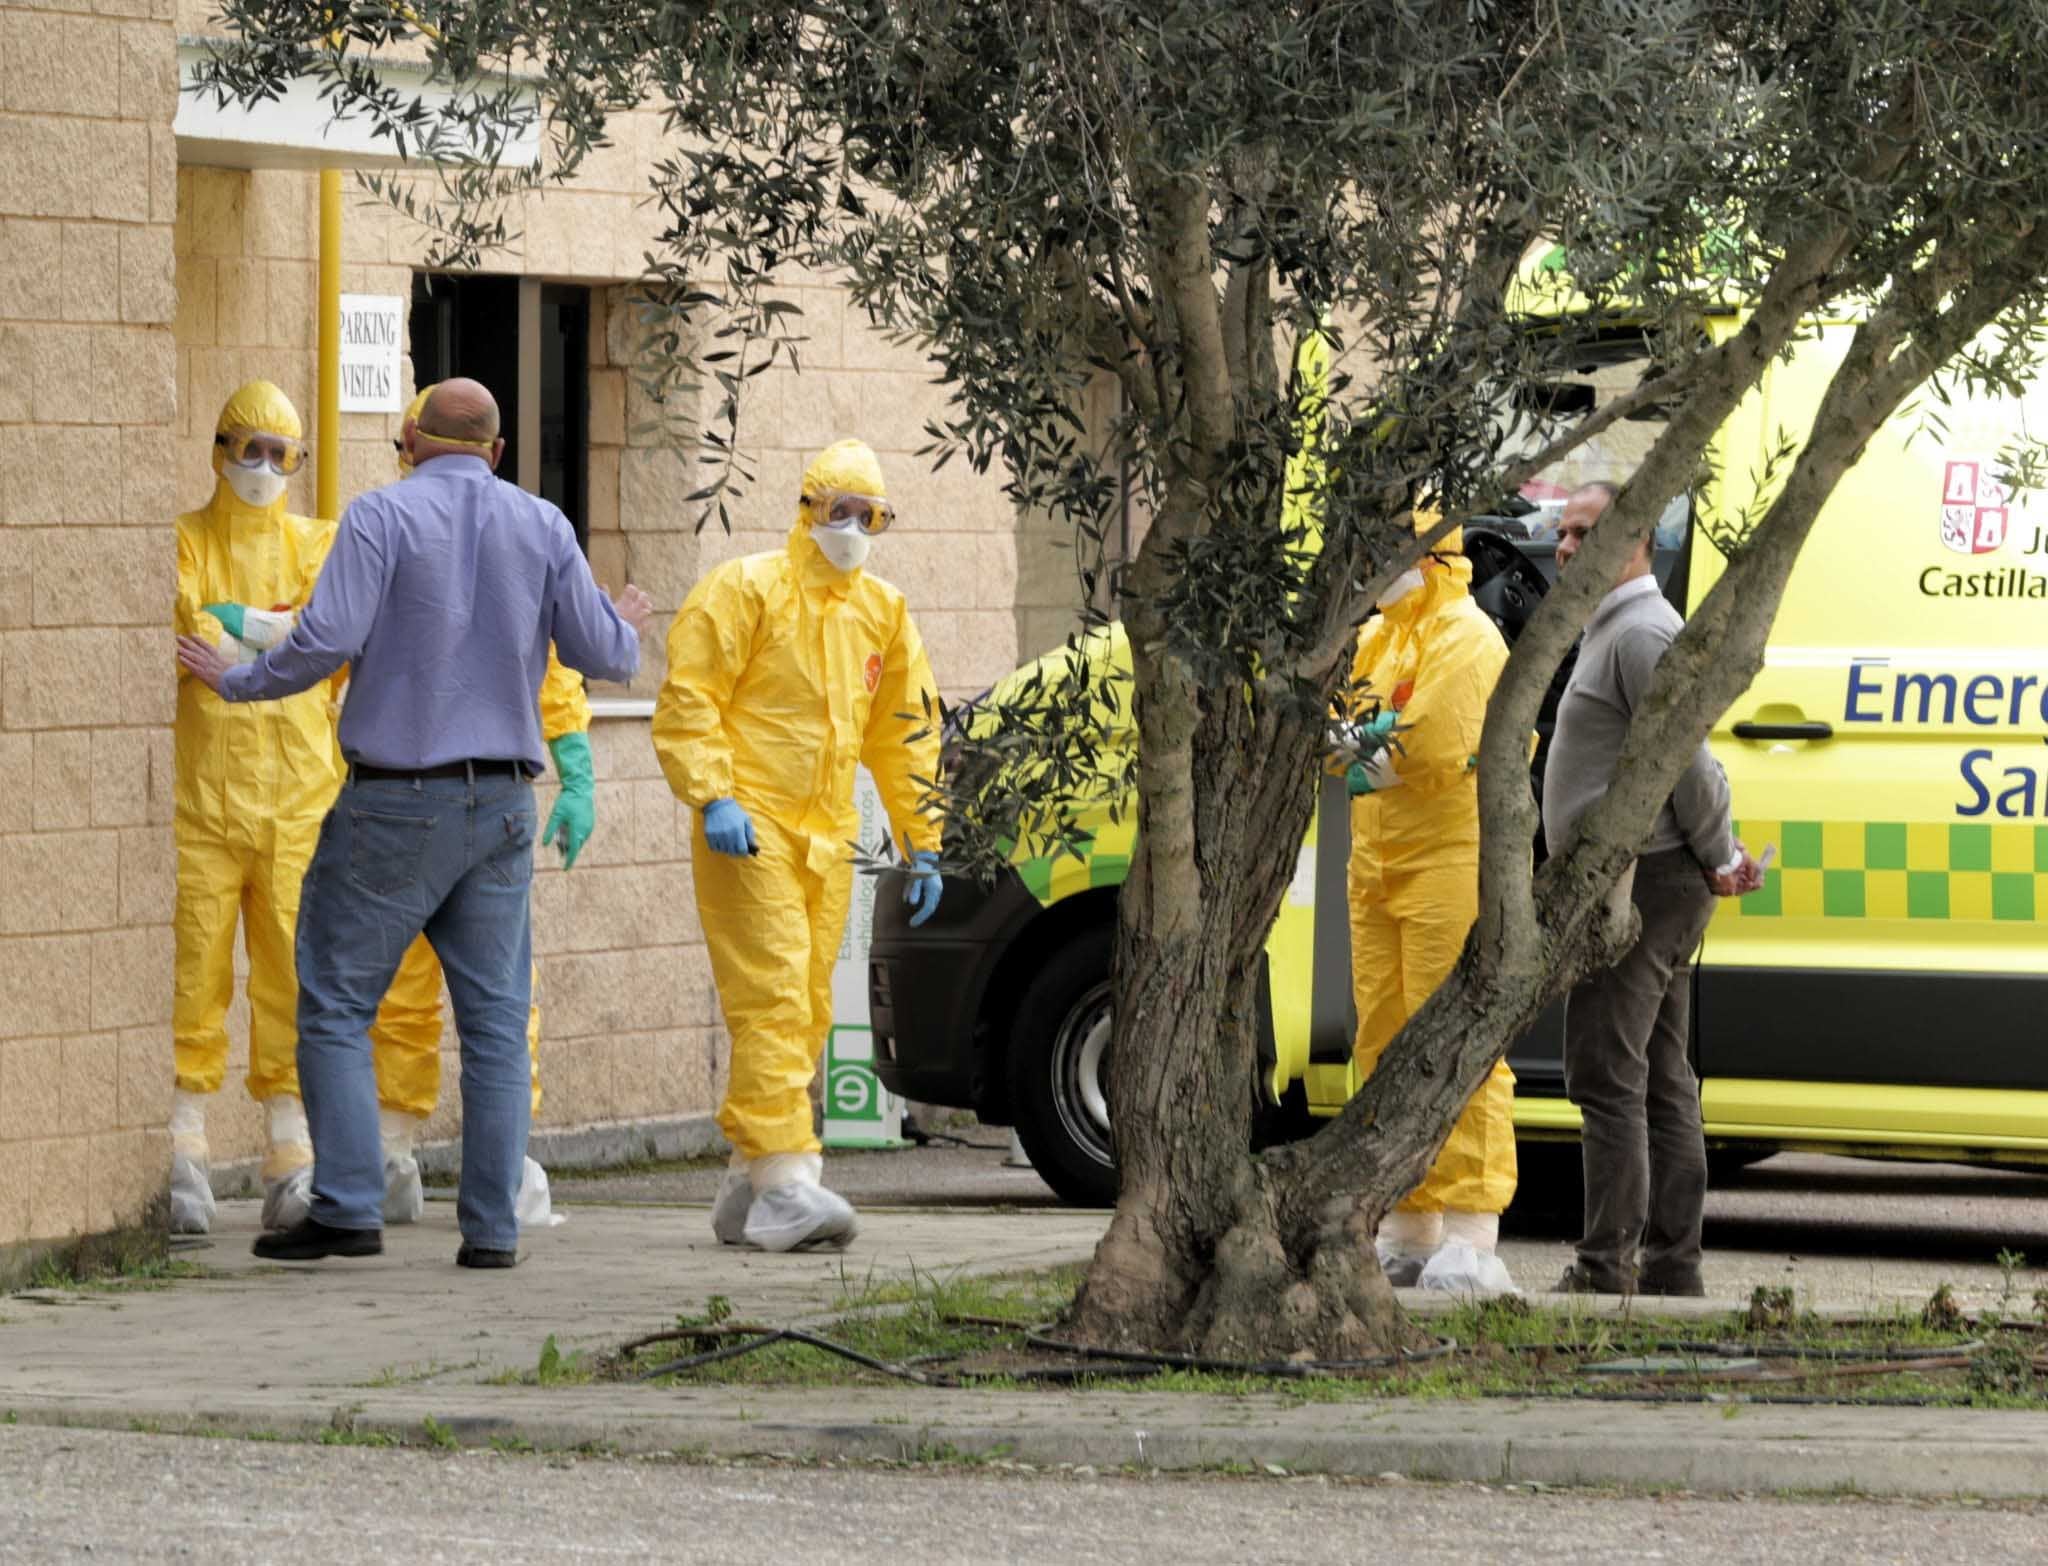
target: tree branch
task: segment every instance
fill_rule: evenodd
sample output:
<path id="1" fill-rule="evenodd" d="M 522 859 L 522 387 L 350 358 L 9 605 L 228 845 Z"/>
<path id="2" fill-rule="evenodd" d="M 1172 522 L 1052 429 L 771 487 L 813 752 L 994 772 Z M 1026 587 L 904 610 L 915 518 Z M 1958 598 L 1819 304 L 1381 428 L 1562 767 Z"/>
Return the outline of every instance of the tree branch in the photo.
<path id="1" fill-rule="evenodd" d="M 1162 301 L 1170 308 L 1176 333 L 1176 365 L 1190 427 L 1189 447 L 1205 480 L 1210 466 L 1221 455 L 1235 434 L 1234 401 L 1208 231 L 1210 197 L 1207 183 L 1193 176 L 1177 175 L 1162 180 L 1157 204 L 1165 229 L 1155 244 L 1155 276 Z"/>

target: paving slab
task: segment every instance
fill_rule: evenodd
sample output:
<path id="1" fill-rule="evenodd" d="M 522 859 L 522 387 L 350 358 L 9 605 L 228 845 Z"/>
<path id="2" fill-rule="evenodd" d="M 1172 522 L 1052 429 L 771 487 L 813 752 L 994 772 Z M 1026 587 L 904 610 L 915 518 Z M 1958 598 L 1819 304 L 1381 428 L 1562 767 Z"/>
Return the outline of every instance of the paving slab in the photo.
<path id="1" fill-rule="evenodd" d="M 173 1252 L 210 1274 L 162 1288 L 30 1292 L 0 1299 L 0 1402 L 90 1386 L 217 1395 L 285 1383 L 322 1392 L 429 1374 L 478 1380 L 534 1366 L 543 1340 L 552 1333 L 562 1350 L 605 1347 L 702 1311 L 711 1295 L 724 1296 L 740 1316 L 783 1322 L 817 1317 L 881 1284 L 924 1276 L 1038 1269 L 1087 1259 L 1105 1224 L 1102 1213 L 866 1209 L 860 1235 L 848 1251 L 773 1255 L 715 1243 L 703 1207 L 567 1207 L 563 1224 L 522 1236 L 522 1265 L 501 1273 L 457 1268 L 454 1203 L 431 1201 L 421 1224 L 386 1228 L 383 1257 L 280 1266 L 250 1255 L 261 1211 L 254 1201 L 222 1202 L 213 1236 Z"/>

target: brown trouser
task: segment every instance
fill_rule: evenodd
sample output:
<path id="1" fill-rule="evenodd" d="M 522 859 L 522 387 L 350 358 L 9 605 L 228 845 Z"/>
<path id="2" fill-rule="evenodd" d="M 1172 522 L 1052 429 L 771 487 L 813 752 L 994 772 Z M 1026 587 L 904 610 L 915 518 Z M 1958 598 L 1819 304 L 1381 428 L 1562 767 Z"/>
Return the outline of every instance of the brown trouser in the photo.
<path id="1" fill-rule="evenodd" d="M 1588 1286 L 1603 1292 L 1673 1292 L 1697 1287 L 1700 1275 L 1702 1217 L 1707 1175 L 1697 1079 L 1688 1060 L 1690 962 L 1713 911 L 1714 897 L 1689 850 L 1647 853 L 1637 861 L 1632 896 L 1643 926 L 1638 941 L 1614 966 L 1572 989 L 1566 1006 L 1564 1061 L 1567 1094 L 1583 1118 L 1584 1228 L 1577 1248 L 1578 1268 Z"/>

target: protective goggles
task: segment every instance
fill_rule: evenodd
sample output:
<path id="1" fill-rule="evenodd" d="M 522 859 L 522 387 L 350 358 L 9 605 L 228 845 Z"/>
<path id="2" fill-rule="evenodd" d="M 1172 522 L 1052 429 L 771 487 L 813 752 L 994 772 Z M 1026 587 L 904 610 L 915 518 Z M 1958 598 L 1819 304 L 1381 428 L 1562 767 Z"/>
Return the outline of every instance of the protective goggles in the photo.
<path id="1" fill-rule="evenodd" d="M 839 492 L 805 495 L 802 502 L 812 510 L 814 525 L 833 527 L 853 526 L 866 536 L 875 537 L 887 530 L 894 521 L 894 511 L 890 504 L 880 497 Z"/>
<path id="2" fill-rule="evenodd" d="M 246 468 L 265 463 L 275 472 L 286 477 L 296 473 L 304 463 L 305 449 L 301 441 L 271 433 L 241 429 L 232 429 L 215 435 L 215 445 L 221 448 L 230 464 Z"/>

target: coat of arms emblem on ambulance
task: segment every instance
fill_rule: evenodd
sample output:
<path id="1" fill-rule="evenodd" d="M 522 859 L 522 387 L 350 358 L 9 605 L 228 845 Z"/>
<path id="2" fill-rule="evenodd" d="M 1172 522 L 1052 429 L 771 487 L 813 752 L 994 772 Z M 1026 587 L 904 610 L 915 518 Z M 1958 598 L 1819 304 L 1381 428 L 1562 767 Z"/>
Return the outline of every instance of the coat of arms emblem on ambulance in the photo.
<path id="1" fill-rule="evenodd" d="M 1958 553 L 1978 555 L 1994 552 L 2004 544 L 2008 528 L 2008 491 L 1993 462 L 1983 458 L 1953 458 L 1944 463 L 1940 535 L 1945 546 Z"/>

